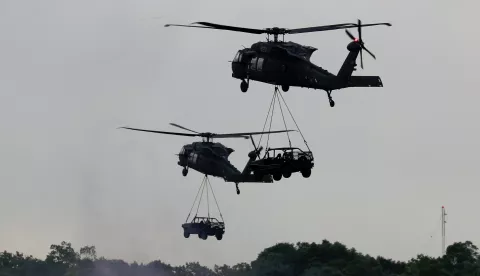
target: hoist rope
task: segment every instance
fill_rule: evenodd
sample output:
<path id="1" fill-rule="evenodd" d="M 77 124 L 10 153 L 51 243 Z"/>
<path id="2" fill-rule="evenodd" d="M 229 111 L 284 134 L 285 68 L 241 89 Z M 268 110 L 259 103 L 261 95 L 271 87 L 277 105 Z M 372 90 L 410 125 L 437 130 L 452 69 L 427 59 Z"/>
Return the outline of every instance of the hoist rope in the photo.
<path id="1" fill-rule="evenodd" d="M 204 179 L 202 182 L 202 191 L 198 204 L 196 212 L 196 215 L 195 216 L 199 215 L 198 214 L 198 212 L 202 198 L 203 198 L 203 192 L 206 185 L 205 184 L 206 182 L 205 181 L 206 175 Z"/>
<path id="2" fill-rule="evenodd" d="M 202 179 L 202 183 L 199 188 L 197 192 L 197 194 L 191 208 L 186 220 L 187 223 L 190 216 L 194 206 L 199 194 L 201 189 L 202 189 L 203 185 L 203 181 Z"/>
<path id="3" fill-rule="evenodd" d="M 265 130 L 265 127 L 267 123 L 269 114 L 273 104 L 275 98 L 273 96 L 270 104 L 269 109 L 266 116 L 264 124 L 262 131 L 262 132 L 266 131 Z M 260 136 L 258 144 L 260 145 L 261 141 L 262 141 L 263 133 L 261 134 Z"/>
<path id="4" fill-rule="evenodd" d="M 207 200 L 207 210 L 208 218 L 210 218 L 209 200 L 209 189 L 208 182 L 209 182 L 207 177 L 205 177 L 206 181 L 206 186 L 207 190 L 206 188 Z"/>
<path id="5" fill-rule="evenodd" d="M 284 96 L 280 94 L 282 93 L 279 93 L 284 103 L 287 108 L 288 112 L 289 110 L 290 115 L 292 118 L 303 139 L 305 144 L 307 147 L 309 151 L 311 151 L 306 140 L 301 131 L 298 125 L 287 104 L 283 97 Z"/>
<path id="6" fill-rule="evenodd" d="M 213 187 L 212 187 L 210 182 L 208 178 L 207 177 L 208 185 L 209 185 L 212 192 L 212 194 L 216 203 L 217 207 L 219 211 L 220 216 L 222 220 L 223 223 L 224 221 L 223 216 L 220 209 L 219 205 L 213 190 Z"/>
<path id="7" fill-rule="evenodd" d="M 262 132 L 264 132 L 266 127 L 267 121 L 270 119 L 268 131 L 271 131 L 273 120 L 273 115 L 276 103 L 277 98 L 279 98 L 279 94 L 287 109 L 301 136 L 308 150 L 308 151 L 312 152 L 305 138 L 294 117 L 290 109 L 283 96 L 279 90 L 278 86 L 275 86 L 275 88 L 271 102 L 266 116 Z M 278 99 L 278 103 L 281 113 L 285 128 L 285 130 L 288 130 L 280 99 Z M 266 150 L 265 154 L 267 154 L 269 143 L 270 133 L 267 134 Z M 290 149 L 292 146 L 291 140 L 288 132 L 286 132 L 289 143 Z M 263 136 L 263 134 L 259 138 L 258 144 L 260 147 Z"/>
<path id="8" fill-rule="evenodd" d="M 283 115 L 283 110 L 281 106 L 280 100 L 278 100 L 281 113 L 285 128 L 286 131 L 288 130 L 285 120 L 284 113 Z M 289 142 L 289 146 L 292 147 L 292 145 L 289 135 L 289 133 L 287 131 L 286 133 Z M 278 87 L 276 87 L 275 92 L 276 98 L 278 98 L 278 94 L 280 94 L 279 90 L 278 92 Z"/>
<path id="9" fill-rule="evenodd" d="M 274 98 L 273 103 L 274 101 L 273 106 L 273 107 L 270 118 L 269 130 L 267 131 L 271 131 L 271 126 L 273 121 L 273 117 L 275 106 L 275 100 L 276 98 L 274 93 L 273 100 Z M 270 133 L 268 133 L 267 136 L 266 151 L 268 148 Z"/>
<path id="10" fill-rule="evenodd" d="M 200 196 L 198 203 L 196 212 L 195 217 L 198 215 L 199 208 L 203 197 L 204 192 L 206 192 L 207 201 L 208 218 L 210 218 L 209 197 L 209 187 L 213 196 L 221 218 L 223 223 L 224 220 L 218 202 L 214 193 L 213 188 L 211 184 L 207 175 L 205 175 L 199 188 L 196 196 L 189 213 L 187 217 L 186 222 L 188 222 L 188 220 L 191 215 L 193 208 L 194 207 L 198 197 Z M 206 191 L 205 190 L 206 187 Z"/>

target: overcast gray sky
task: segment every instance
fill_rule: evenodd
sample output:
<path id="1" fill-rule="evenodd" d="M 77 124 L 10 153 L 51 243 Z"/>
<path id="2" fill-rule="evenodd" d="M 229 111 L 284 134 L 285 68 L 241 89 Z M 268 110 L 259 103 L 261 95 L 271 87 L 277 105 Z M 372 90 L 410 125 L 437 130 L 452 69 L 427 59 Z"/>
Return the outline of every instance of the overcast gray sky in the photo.
<path id="1" fill-rule="evenodd" d="M 96 245 L 99 255 L 147 262 L 156 258 L 176 265 L 195 260 L 207 265 L 251 261 L 264 248 L 283 241 L 340 241 L 365 253 L 406 260 L 420 252 L 436 256 L 441 252 L 440 207 L 445 204 L 448 214 L 447 243 L 468 239 L 480 244 L 478 212 L 479 117 L 478 38 L 474 23 L 479 5 L 474 1 L 379 1 L 298 1 L 236 1 L 16 1 L 0 0 L 0 138 L 0 249 L 30 253 L 43 258 L 51 244 L 67 240 L 77 248 L 89 244 Z M 298 174 L 274 184 L 242 184 L 240 197 L 236 195 L 234 185 L 219 179 L 211 179 L 226 223 L 226 234 L 222 241 L 183 238 L 181 224 L 185 221 L 203 176 L 193 170 L 184 178 L 175 156 L 183 144 L 196 141 L 187 137 L 167 136 L 117 129 L 123 126 L 177 131 L 167 123 L 174 122 L 199 131 L 226 132 L 262 130 L 273 89 L 270 85 L 252 82 L 247 93 L 240 92 L 240 81 L 232 78 L 229 62 L 240 48 L 265 39 L 263 35 L 185 28 L 164 28 L 163 24 L 202 21 L 256 28 L 277 26 L 291 28 L 350 22 L 355 22 L 358 17 L 365 22 L 392 22 L 392 27 L 364 28 L 363 37 L 367 47 L 377 55 L 377 61 L 364 54 L 365 70 L 357 69 L 356 75 L 381 75 L 385 88 L 352 88 L 334 92 L 335 107 L 330 109 L 325 92 L 292 87 L 284 96 L 315 155 L 315 167 L 309 180 Z M 312 61 L 336 74 L 347 54 L 346 46 L 350 41 L 343 30 L 329 32 L 293 35 L 285 39 L 319 48 L 312 56 Z M 253 145 L 241 139 L 226 139 L 219 141 L 237 150 L 231 155 L 231 162 L 241 170 Z M 277 135 L 274 140 L 281 147 L 286 141 L 285 135 Z M 282 128 L 280 117 L 276 117 L 275 128 Z M 296 132 L 296 146 L 304 147 Z"/>

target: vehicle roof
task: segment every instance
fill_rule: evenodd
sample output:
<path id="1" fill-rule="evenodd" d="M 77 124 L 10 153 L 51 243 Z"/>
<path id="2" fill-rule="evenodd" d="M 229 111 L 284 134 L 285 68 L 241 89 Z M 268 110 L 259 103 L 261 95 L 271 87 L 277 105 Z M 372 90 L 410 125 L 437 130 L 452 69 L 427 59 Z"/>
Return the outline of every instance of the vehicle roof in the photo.
<path id="1" fill-rule="evenodd" d="M 267 151 L 274 150 L 292 150 L 297 149 L 303 152 L 310 152 L 308 151 L 304 151 L 297 147 L 278 147 L 276 148 L 268 148 Z"/>

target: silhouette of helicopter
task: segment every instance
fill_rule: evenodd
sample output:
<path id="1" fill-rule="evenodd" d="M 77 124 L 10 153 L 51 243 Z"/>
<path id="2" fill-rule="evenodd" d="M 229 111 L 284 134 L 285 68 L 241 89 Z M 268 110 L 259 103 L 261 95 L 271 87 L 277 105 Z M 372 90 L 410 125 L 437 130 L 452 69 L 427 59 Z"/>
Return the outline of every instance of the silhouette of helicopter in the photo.
<path id="1" fill-rule="evenodd" d="M 229 155 L 235 150 L 217 142 L 213 143 L 212 138 L 238 138 L 251 139 L 254 144 L 252 135 L 275 133 L 290 132 L 295 130 L 268 131 L 262 132 L 252 132 L 236 133 L 218 134 L 207 132 L 201 133 L 170 122 L 170 125 L 192 132 L 188 133 L 170 132 L 123 127 L 122 128 L 132 130 L 173 135 L 197 137 L 202 137 L 203 142 L 195 142 L 182 146 L 178 156 L 179 158 L 178 165 L 183 167 L 182 173 L 185 177 L 188 173 L 189 168 L 193 169 L 203 174 L 222 178 L 227 182 L 234 182 L 236 185 L 237 194 L 241 194 L 237 184 L 243 182 L 254 182 L 273 183 L 272 176 L 269 174 L 260 179 L 252 174 L 249 168 L 249 164 L 255 160 L 262 149 L 262 146 L 249 153 L 249 160 L 241 173 L 236 167 L 232 165 L 228 159 Z"/>
<path id="2" fill-rule="evenodd" d="M 293 29 L 277 28 L 255 29 L 223 25 L 206 22 L 194 22 L 202 26 L 171 24 L 166 24 L 165 27 L 173 26 L 203 28 L 215 29 L 257 34 L 267 34 L 267 42 L 256 42 L 249 47 L 239 50 L 232 61 L 232 77 L 242 80 L 240 87 L 242 92 L 247 92 L 250 80 L 281 86 L 283 91 L 287 92 L 291 86 L 326 90 L 331 108 L 335 105 L 331 95 L 331 91 L 352 87 L 384 87 L 379 76 L 351 76 L 356 69 L 356 60 L 360 52 L 361 67 L 363 70 L 363 57 L 362 50 L 367 51 L 375 60 L 376 58 L 363 44 L 361 28 L 364 27 L 380 25 L 391 26 L 391 23 L 383 23 L 363 24 L 358 19 L 358 24 L 348 23 Z M 349 52 L 339 71 L 336 75 L 314 64 L 310 60 L 311 54 L 318 49 L 293 42 L 278 41 L 278 35 L 294 34 L 352 28 L 358 27 L 358 38 L 354 37 L 349 31 L 345 30 L 347 34 L 353 41 L 346 46 Z M 273 41 L 270 40 L 270 34 L 274 37 Z"/>

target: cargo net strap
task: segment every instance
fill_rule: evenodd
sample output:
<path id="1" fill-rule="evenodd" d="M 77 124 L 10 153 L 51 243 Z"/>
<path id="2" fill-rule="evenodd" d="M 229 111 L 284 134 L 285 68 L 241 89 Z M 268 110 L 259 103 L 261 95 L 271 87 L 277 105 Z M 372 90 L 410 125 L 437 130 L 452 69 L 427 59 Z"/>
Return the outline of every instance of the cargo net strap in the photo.
<path id="1" fill-rule="evenodd" d="M 199 198 L 197 207 L 195 217 L 197 217 L 199 209 L 204 192 L 206 193 L 207 201 L 206 199 L 207 205 L 208 218 L 210 218 L 209 197 L 209 189 L 210 189 L 215 201 L 218 210 L 221 218 L 221 221 L 224 222 L 223 216 L 222 214 L 212 187 L 208 177 L 209 176 L 205 175 L 199 188 L 196 196 L 189 213 L 187 217 L 186 222 L 188 222 L 188 220 L 191 214 L 196 202 L 199 195 L 200 195 L 200 198 Z"/>
<path id="2" fill-rule="evenodd" d="M 286 125 L 285 118 L 280 100 L 280 98 L 281 98 L 290 115 L 290 116 L 295 124 L 308 150 L 311 151 L 306 140 L 297 123 L 286 102 L 278 88 L 278 86 L 275 86 L 275 89 L 273 95 L 268 112 L 267 113 L 267 114 L 262 132 L 266 131 L 265 130 L 266 125 L 270 114 L 270 120 L 269 127 L 268 131 L 271 131 L 271 128 L 273 119 L 273 115 L 275 107 L 275 104 L 278 100 L 278 105 L 280 109 L 285 128 L 285 130 L 288 130 Z M 290 147 L 292 147 L 291 141 L 290 139 L 289 132 L 286 132 Z M 270 134 L 269 132 L 267 135 L 266 149 L 268 149 L 268 146 Z M 259 144 L 260 145 L 263 137 L 263 133 L 259 139 L 258 145 Z"/>

